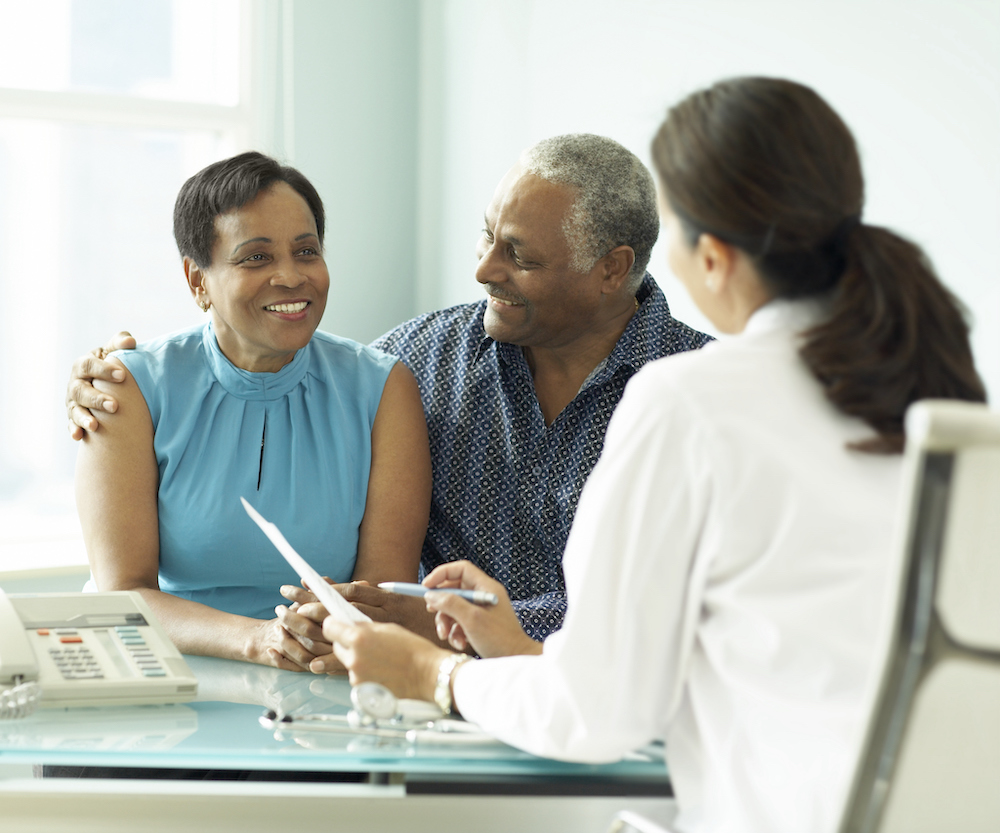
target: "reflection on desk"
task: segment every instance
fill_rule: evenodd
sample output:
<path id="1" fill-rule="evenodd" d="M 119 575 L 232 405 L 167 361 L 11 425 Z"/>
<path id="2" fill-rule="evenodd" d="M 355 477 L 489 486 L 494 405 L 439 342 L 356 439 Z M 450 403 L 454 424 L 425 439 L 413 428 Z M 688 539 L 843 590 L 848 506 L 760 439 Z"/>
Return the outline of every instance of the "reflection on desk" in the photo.
<path id="1" fill-rule="evenodd" d="M 349 681 L 346 676 L 317 676 L 310 673 L 293 672 L 247 662 L 196 656 L 184 656 L 199 682 L 199 689 L 195 701 L 253 704 L 280 714 L 310 714 L 335 709 L 349 710 L 351 706 Z"/>
<path id="2" fill-rule="evenodd" d="M 185 658 L 199 681 L 198 699 L 188 704 L 41 711 L 23 720 L 0 723 L 0 763 L 21 763 L 92 766 L 351 772 L 383 777 L 400 772 L 407 783 L 417 780 L 452 781 L 471 778 L 492 782 L 505 778 L 600 780 L 620 792 L 625 781 L 630 794 L 667 795 L 669 788 L 661 748 L 646 749 L 621 762 L 604 765 L 578 764 L 539 758 L 497 742 L 478 745 L 433 745 L 409 742 L 405 738 L 309 731 L 297 726 L 263 728 L 258 720 L 265 710 L 296 716 L 319 714 L 346 715 L 351 708 L 349 680 L 344 676 L 316 676 L 234 661 L 193 656 Z"/>
<path id="3" fill-rule="evenodd" d="M 101 752 L 123 752 L 167 749 L 176 745 L 198 729 L 198 713 L 185 705 L 175 705 L 161 708 L 154 706 L 136 706 L 101 708 L 96 707 L 67 709 L 47 712 L 44 720 L 29 719 L 0 722 L 0 754 L 16 749 L 39 751 L 90 749 Z"/>

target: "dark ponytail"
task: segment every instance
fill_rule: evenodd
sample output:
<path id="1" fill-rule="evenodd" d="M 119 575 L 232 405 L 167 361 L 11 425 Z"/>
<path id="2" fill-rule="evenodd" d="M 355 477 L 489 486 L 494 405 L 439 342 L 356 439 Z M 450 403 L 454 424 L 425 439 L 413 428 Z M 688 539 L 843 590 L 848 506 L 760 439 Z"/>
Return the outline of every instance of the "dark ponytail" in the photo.
<path id="1" fill-rule="evenodd" d="M 975 369 L 962 304 L 938 279 L 928 259 L 918 246 L 883 228 L 865 225 L 855 230 L 847 247 L 845 270 L 833 291 L 831 316 L 823 323 L 807 332 L 801 356 L 826 389 L 827 396 L 842 412 L 862 419 L 877 431 L 879 437 L 857 445 L 861 450 L 892 453 L 902 451 L 904 441 L 903 416 L 908 405 L 923 398 L 941 398 L 985 402 L 985 389 Z"/>
<path id="2" fill-rule="evenodd" d="M 903 418 L 908 405 L 922 398 L 942 398 L 985 402 L 985 389 L 974 367 L 963 306 L 941 283 L 921 248 L 885 229 L 862 224 L 864 193 L 860 162 L 852 135 L 838 115 L 811 89 L 789 81 L 765 78 L 740 78 L 724 81 L 687 98 L 671 109 L 653 142 L 653 155 L 666 198 L 692 243 L 702 234 L 709 233 L 747 253 L 773 296 L 781 298 L 830 297 L 830 316 L 805 334 L 801 356 L 836 408 L 869 424 L 878 436 L 853 447 L 867 452 L 896 453 L 904 446 Z"/>

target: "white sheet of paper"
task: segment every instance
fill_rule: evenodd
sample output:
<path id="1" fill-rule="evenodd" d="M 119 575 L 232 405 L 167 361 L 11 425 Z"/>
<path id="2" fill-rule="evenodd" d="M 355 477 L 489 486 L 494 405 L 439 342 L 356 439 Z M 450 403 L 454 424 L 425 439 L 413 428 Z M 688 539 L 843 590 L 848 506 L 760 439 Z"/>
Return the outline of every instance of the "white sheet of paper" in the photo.
<path id="1" fill-rule="evenodd" d="M 263 518 L 249 503 L 245 498 L 241 497 L 241 501 L 246 511 L 272 542 L 281 554 L 300 576 L 308 587 L 324 605 L 331 616 L 339 621 L 347 623 L 361 621 L 371 621 L 368 616 L 350 604 L 309 565 L 294 549 L 287 541 L 276 525 Z"/>

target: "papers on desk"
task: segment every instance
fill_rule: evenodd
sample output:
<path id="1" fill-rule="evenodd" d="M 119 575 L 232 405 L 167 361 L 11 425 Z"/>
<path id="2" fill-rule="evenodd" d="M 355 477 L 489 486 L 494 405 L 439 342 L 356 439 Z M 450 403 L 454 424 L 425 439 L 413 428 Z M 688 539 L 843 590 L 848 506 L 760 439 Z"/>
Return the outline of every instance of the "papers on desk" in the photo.
<path id="1" fill-rule="evenodd" d="M 275 731 L 278 739 L 297 732 L 331 732 L 351 735 L 400 739 L 412 743 L 479 745 L 501 743 L 474 724 L 443 718 L 435 705 L 422 704 L 431 709 L 431 714 L 417 714 L 409 720 L 399 718 L 368 726 L 361 726 L 348 715 L 332 715 L 322 714 L 298 716 L 287 715 L 281 716 L 269 709 L 260 719 L 261 726 Z M 248 515 L 252 518 L 334 618 L 344 622 L 371 621 L 369 617 L 351 605 L 316 572 L 294 549 L 287 541 L 276 525 L 263 518 L 242 496 L 241 501 Z"/>
<path id="2" fill-rule="evenodd" d="M 371 620 L 368 616 L 350 604 L 313 569 L 294 549 L 287 541 L 276 525 L 263 518 L 249 503 L 245 498 L 241 497 L 241 501 L 248 514 L 268 537 L 286 560 L 303 579 L 307 588 L 323 603 L 329 614 L 339 621 L 346 623 Z"/>

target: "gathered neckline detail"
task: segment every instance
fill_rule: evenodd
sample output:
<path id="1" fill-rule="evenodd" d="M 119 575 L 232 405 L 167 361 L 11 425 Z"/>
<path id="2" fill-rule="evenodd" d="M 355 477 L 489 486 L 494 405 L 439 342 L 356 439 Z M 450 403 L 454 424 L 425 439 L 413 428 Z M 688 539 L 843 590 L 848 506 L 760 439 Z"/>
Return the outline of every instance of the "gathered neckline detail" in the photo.
<path id="1" fill-rule="evenodd" d="M 225 390 L 233 395 L 246 400 L 273 400 L 283 397 L 299 384 L 306 374 L 309 364 L 309 345 L 297 351 L 292 360 L 277 372 L 252 372 L 236 367 L 224 354 L 219 347 L 213 325 L 209 323 L 204 328 L 202 338 L 203 345 L 209 365 L 215 377 Z"/>

